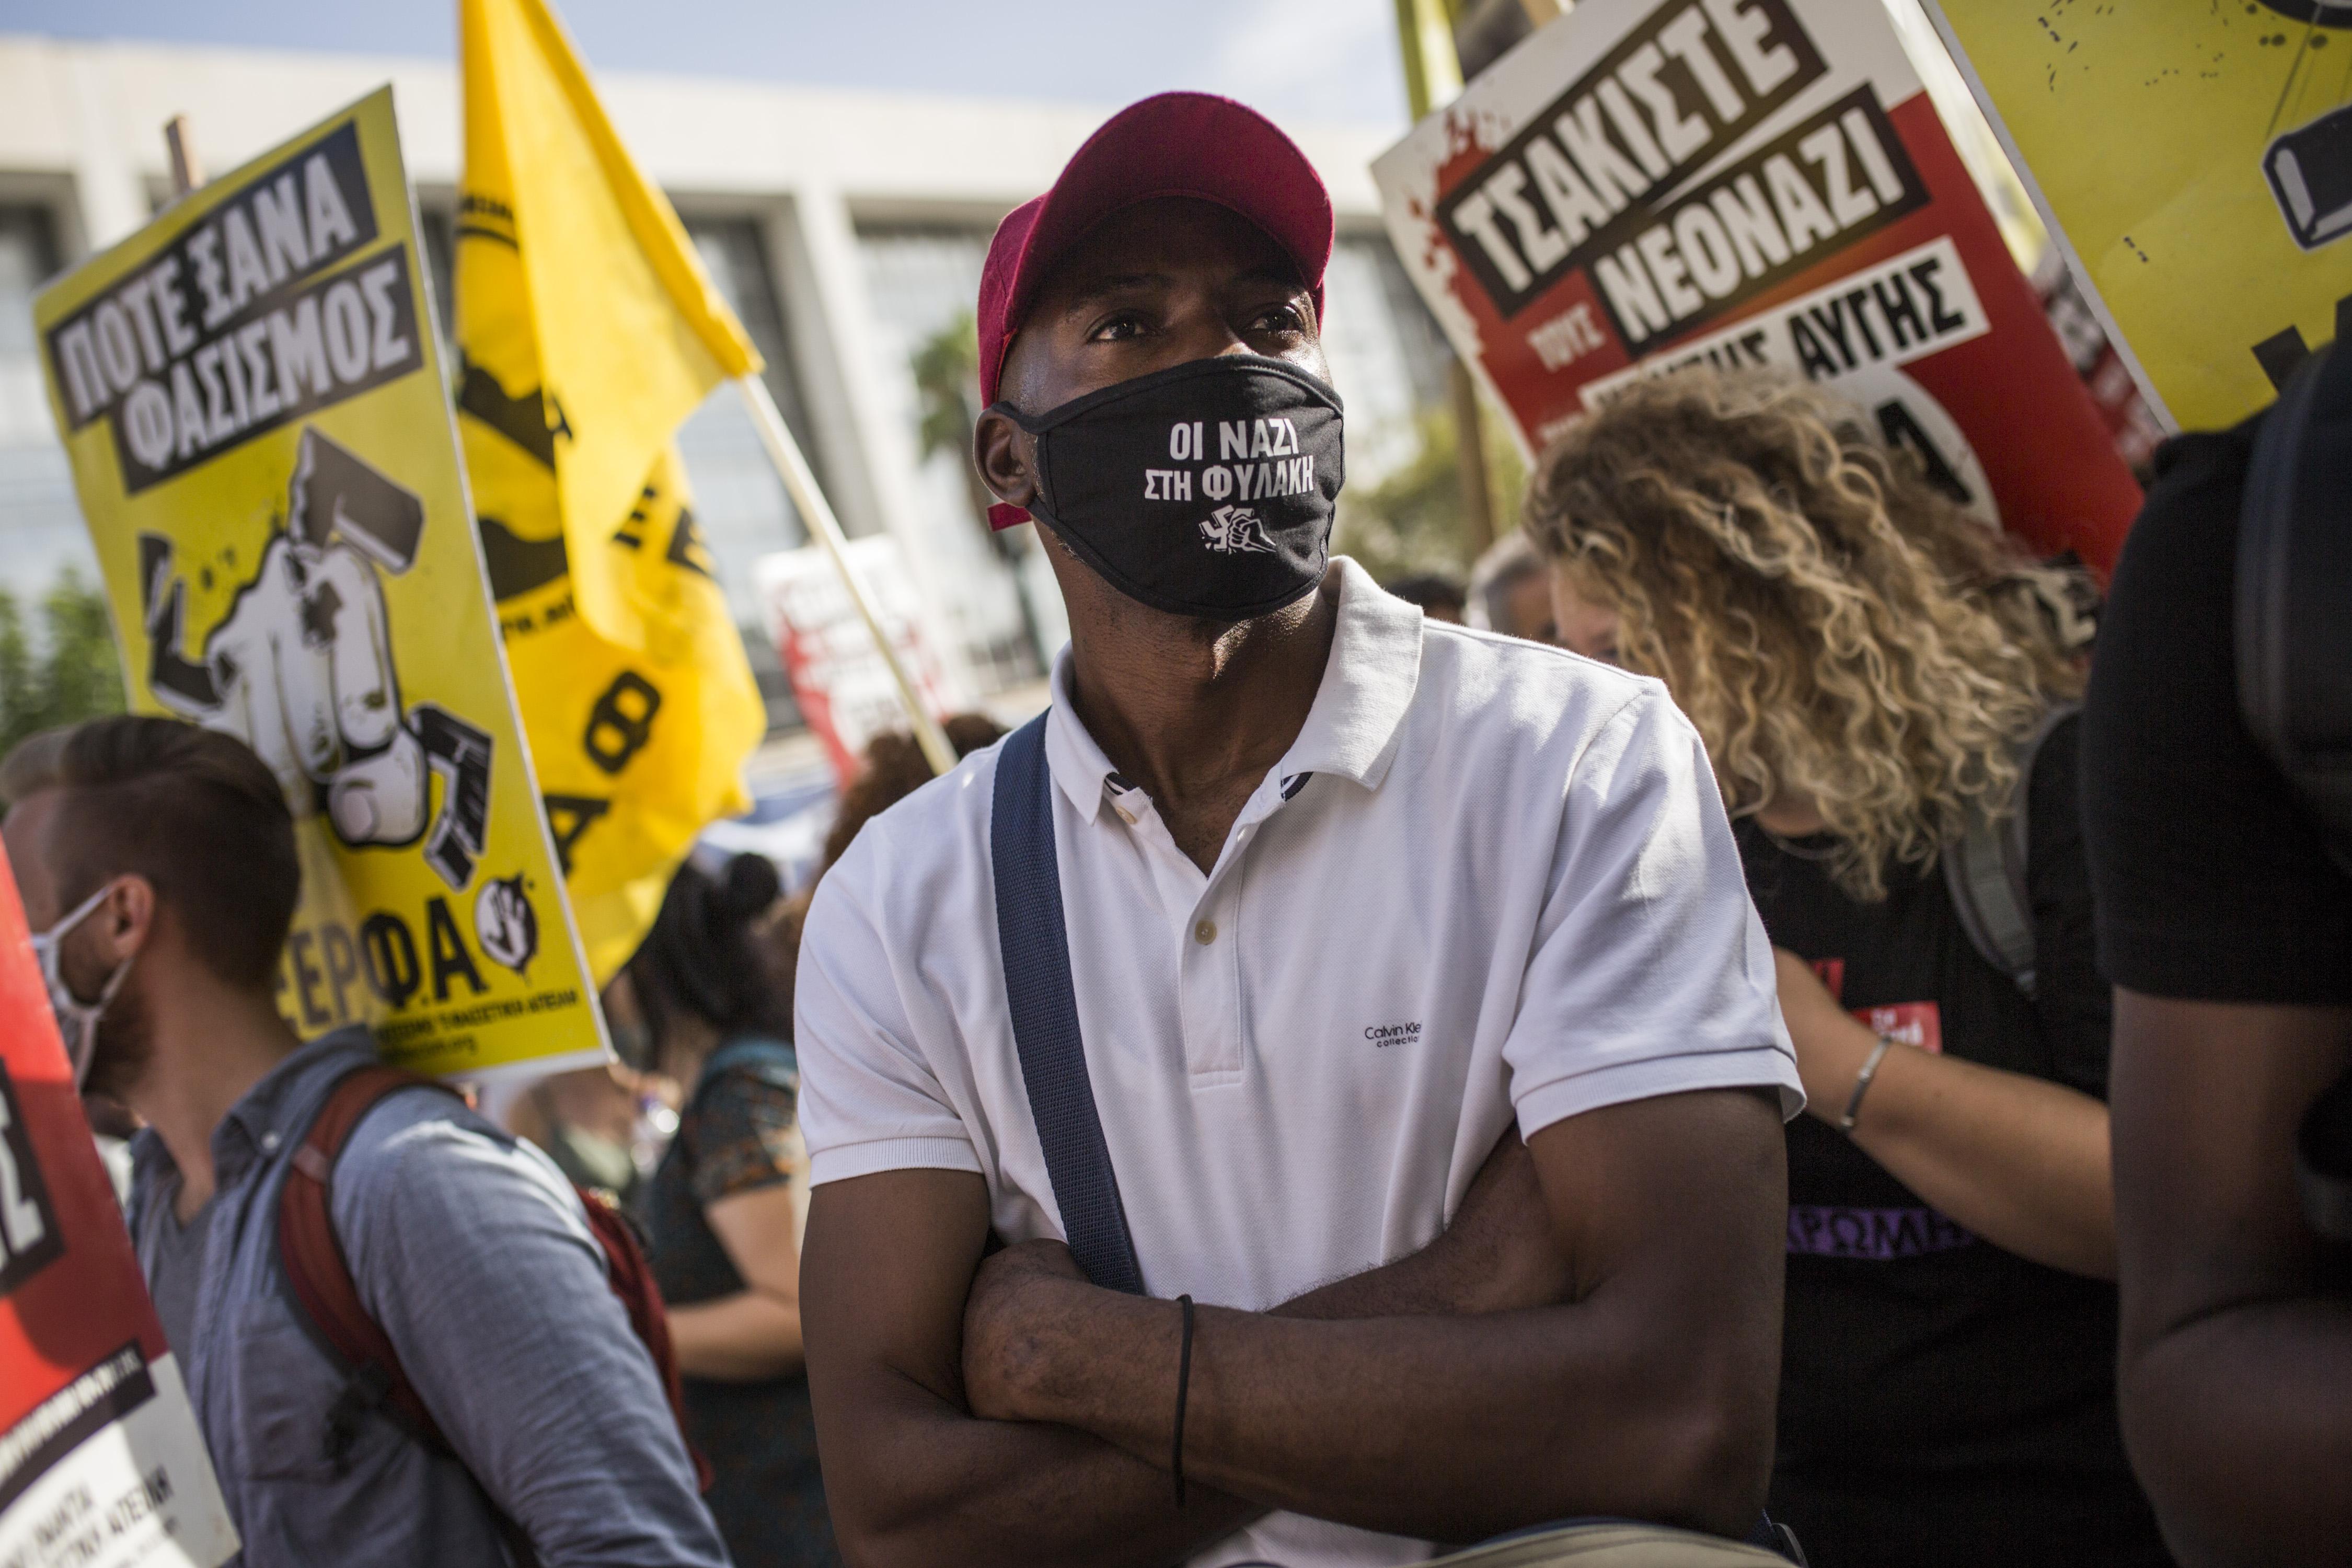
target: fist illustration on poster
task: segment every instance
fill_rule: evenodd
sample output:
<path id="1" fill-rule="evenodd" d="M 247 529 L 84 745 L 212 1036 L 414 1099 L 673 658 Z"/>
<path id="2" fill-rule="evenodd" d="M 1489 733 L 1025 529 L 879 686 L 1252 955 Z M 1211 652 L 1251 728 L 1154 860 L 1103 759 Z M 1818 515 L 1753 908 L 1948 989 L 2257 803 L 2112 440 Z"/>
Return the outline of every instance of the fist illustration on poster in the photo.
<path id="1" fill-rule="evenodd" d="M 491 742 L 485 731 L 434 703 L 404 709 L 379 569 L 399 575 L 413 564 L 425 518 L 421 500 L 346 449 L 308 426 L 301 436 L 284 529 L 270 535 L 251 579 L 236 587 L 228 614 L 212 629 L 197 659 L 182 653 L 186 584 L 173 570 L 173 542 L 154 532 L 140 536 L 142 612 L 150 644 L 149 684 L 159 700 L 184 717 L 244 739 L 276 773 L 298 818 L 321 808 L 339 840 L 351 847 L 405 847 L 430 833 L 424 858 L 453 889 L 465 888 L 485 847 Z M 432 816 L 430 780 L 436 771 L 444 776 L 441 810 Z"/>

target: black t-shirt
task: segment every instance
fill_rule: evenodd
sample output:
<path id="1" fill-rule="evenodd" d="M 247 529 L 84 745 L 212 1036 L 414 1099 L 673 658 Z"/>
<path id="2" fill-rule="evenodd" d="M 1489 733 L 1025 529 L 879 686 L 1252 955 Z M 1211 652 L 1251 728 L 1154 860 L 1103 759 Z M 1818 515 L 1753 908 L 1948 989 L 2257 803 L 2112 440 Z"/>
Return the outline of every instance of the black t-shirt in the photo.
<path id="1" fill-rule="evenodd" d="M 2084 788 L 2087 837 L 2098 900 L 2098 954 L 2113 983 L 2157 997 L 2247 1003 L 2352 1005 L 2352 879 L 2328 859 L 2324 835 L 2248 733 L 2238 709 L 2233 626 L 2240 507 L 2259 418 L 2227 433 L 2191 435 L 2167 443 L 2157 455 L 2158 481 L 2127 540 L 2103 620 L 2084 726 Z"/>
<path id="2" fill-rule="evenodd" d="M 1853 1535 L 1872 1544 L 1866 1560 L 1890 1564 L 1961 1560 L 2036 1562 L 2105 1542 L 2121 1554 L 2093 1551 L 2085 1562 L 2160 1562 L 2151 1522 L 2128 1474 L 2115 1412 L 2116 1288 L 2044 1267 L 1978 1238 L 1927 1204 L 1833 1127 L 1808 1115 L 1787 1128 L 1790 1210 L 1776 1507 L 1789 1513 L 1801 1539 Z M 1782 845 L 1749 820 L 1737 826 L 1751 891 L 1772 941 L 1812 963 L 1845 1007 L 1903 1042 L 2105 1097 L 2110 1031 L 2109 993 L 2094 963 L 2091 899 L 2076 797 L 2078 721 L 2067 721 L 2047 738 L 2030 782 L 2028 881 L 2037 942 L 2038 994 L 2030 998 L 1975 950 L 1952 907 L 1941 873 L 1896 874 L 1883 903 L 1856 902 L 1828 879 L 1822 843 Z M 1855 1558 L 1832 1551 L 1814 1559 L 1831 1568 Z M 2050 1521 L 2063 1508 L 2072 1521 L 2053 1536 Z"/>

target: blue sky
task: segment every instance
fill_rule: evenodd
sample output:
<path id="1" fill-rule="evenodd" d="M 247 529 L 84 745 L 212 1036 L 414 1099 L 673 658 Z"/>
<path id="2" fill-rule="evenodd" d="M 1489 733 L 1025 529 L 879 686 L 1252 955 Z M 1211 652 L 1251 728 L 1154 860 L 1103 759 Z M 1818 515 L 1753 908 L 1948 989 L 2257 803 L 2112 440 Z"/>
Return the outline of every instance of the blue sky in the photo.
<path id="1" fill-rule="evenodd" d="M 842 86 L 1114 103 L 1173 87 L 1223 90 L 1281 119 L 1339 121 L 1403 129 L 1405 111 L 1391 0 L 556 0 L 593 69 L 630 68 Z M 455 0 L 0 0 L 0 31 L 453 58 Z"/>

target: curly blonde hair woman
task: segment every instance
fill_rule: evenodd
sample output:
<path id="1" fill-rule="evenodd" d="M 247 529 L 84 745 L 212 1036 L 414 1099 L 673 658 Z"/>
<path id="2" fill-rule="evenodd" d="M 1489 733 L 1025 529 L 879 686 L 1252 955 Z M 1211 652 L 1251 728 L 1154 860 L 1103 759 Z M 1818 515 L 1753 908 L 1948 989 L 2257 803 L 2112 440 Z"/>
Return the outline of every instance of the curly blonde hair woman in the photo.
<path id="1" fill-rule="evenodd" d="M 1822 1568 L 1921 1568 L 1948 1563 L 2153 1565 L 2169 1561 L 2122 1453 L 2114 1405 L 2115 1264 L 2105 1089 L 2111 1012 L 2093 955 L 2089 884 L 2074 801 L 2075 723 L 2044 721 L 2082 690 L 2071 574 L 2044 569 L 1927 484 L 1916 462 L 1872 436 L 1864 416 L 1811 385 L 1696 371 L 1643 384 L 1566 435 L 1541 460 L 1526 505 L 1528 532 L 1552 567 L 1556 622 L 1566 645 L 1662 679 L 1705 738 L 1768 932 L 1811 1113 L 1788 1128 L 1790 1207 L 1780 1434 L 1772 1501 Z M 1975 951 L 1934 863 L 1971 814 L 2024 811 L 2036 971 L 2030 993 Z M 2047 732 L 2023 778 L 2021 742 Z"/>
<path id="2" fill-rule="evenodd" d="M 2080 697 L 2083 676 L 2051 610 L 2073 597 L 2063 574 L 2029 564 L 2007 540 L 1928 485 L 1906 458 L 1862 435 L 1856 412 L 1806 384 L 1685 372 L 1646 383 L 1567 435 L 1541 465 L 1527 500 L 1528 529 L 1571 595 L 1562 613 L 1590 624 L 1596 608 L 1614 618 L 1614 661 L 1664 679 L 1706 741 L 1730 814 L 1753 816 L 1787 794 L 1811 798 L 1838 845 L 1832 864 L 1839 885 L 1865 901 L 1882 897 L 1895 867 L 1927 868 L 1976 807 L 2000 808 L 2016 788 L 2015 748 L 2053 702 Z"/>

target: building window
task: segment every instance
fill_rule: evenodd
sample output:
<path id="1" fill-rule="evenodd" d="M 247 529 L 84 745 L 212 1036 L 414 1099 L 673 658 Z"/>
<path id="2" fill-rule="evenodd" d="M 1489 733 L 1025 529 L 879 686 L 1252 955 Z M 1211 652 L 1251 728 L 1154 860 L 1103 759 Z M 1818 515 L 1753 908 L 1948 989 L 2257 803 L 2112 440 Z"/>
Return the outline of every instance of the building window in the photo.
<path id="1" fill-rule="evenodd" d="M 70 570 L 87 588 L 98 584 L 100 572 L 73 490 L 70 470 L 48 406 L 32 312 L 34 292 L 59 268 L 60 258 L 52 215 L 45 206 L 0 203 L 0 588 L 29 606 Z"/>
<path id="2" fill-rule="evenodd" d="M 801 724 L 778 653 L 767 637 L 755 587 L 754 564 L 761 556 L 805 543 L 808 533 L 765 452 L 754 421 L 735 387 L 722 385 L 683 424 L 677 438 L 695 491 L 694 512 L 704 531 L 768 709 L 772 731 Z M 762 378 L 821 485 L 825 482 L 797 382 L 775 277 L 758 221 L 751 219 L 688 217 L 685 224 L 710 277 L 766 363 Z"/>
<path id="3" fill-rule="evenodd" d="M 58 260 L 50 215 L 44 207 L 0 204 L 0 442 L 16 446 L 48 440 L 54 434 L 41 375 L 32 311 L 35 290 L 57 269 Z"/>
<path id="4" fill-rule="evenodd" d="M 972 416 L 979 410 L 971 319 L 989 236 L 983 229 L 869 225 L 859 230 L 859 245 L 872 315 L 873 374 L 893 420 L 889 437 L 902 442 L 932 596 L 950 626 L 959 654 L 982 692 L 996 692 L 1042 677 L 1045 661 L 1066 639 L 1066 619 L 1048 566 L 1028 529 L 992 534 L 968 450 L 968 424 L 951 420 L 957 430 L 936 428 L 927 439 L 926 416 L 956 381 Z"/>

